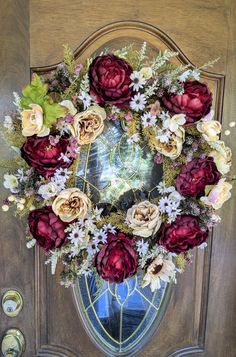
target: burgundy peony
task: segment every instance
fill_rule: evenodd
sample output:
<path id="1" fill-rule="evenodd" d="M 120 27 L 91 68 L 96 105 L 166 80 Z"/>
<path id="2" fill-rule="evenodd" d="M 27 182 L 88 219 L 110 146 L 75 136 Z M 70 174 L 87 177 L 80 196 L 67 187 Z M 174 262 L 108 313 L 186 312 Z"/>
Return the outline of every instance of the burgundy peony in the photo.
<path id="1" fill-rule="evenodd" d="M 212 104 L 212 94 L 208 88 L 207 84 L 196 81 L 186 81 L 184 84 L 184 94 L 172 95 L 166 92 L 162 97 L 162 101 L 165 106 L 170 112 L 172 114 L 177 114 L 182 113 L 186 115 L 186 124 L 190 124 L 195 122 L 199 120 L 208 114 L 211 108 Z"/>
<path id="2" fill-rule="evenodd" d="M 66 235 L 65 231 L 64 231 L 67 226 L 67 224 L 61 221 L 59 217 L 54 214 L 51 207 L 46 207 L 35 210 L 29 213 L 28 219 L 28 223 L 30 231 L 33 236 L 36 240 L 39 245 L 47 252 L 52 249 L 61 247 L 65 241 Z"/>
<path id="3" fill-rule="evenodd" d="M 124 60 L 112 54 L 106 54 L 108 55 L 99 56 L 95 58 L 90 66 L 89 70 L 90 88 L 90 94 L 96 97 L 96 101 L 101 104 L 109 104 L 118 106 L 122 107 L 126 106 L 129 102 L 131 98 L 132 94 L 132 90 L 130 86 L 131 82 L 130 76 L 133 70 L 131 66 Z"/>
<path id="4" fill-rule="evenodd" d="M 173 253 L 182 253 L 188 251 L 188 250 L 200 245 L 205 242 L 208 236 L 208 231 L 203 230 L 199 227 L 199 223 L 198 218 L 190 215 L 183 215 L 178 217 L 173 223 L 169 224 L 164 224 L 160 234 L 158 238 L 158 244 L 162 245 L 169 251 Z"/>
<path id="5" fill-rule="evenodd" d="M 53 176 L 56 170 L 60 168 L 66 168 L 70 166 L 72 160 L 68 162 L 64 162 L 64 160 L 60 159 L 60 155 L 67 153 L 68 139 L 65 137 L 60 138 L 58 142 L 53 145 L 50 143 L 49 136 L 44 137 L 40 137 L 32 136 L 33 137 L 28 137 L 21 149 L 21 155 L 24 160 L 28 163 L 28 165 L 33 167 L 43 176 L 47 178 Z"/>
<path id="6" fill-rule="evenodd" d="M 208 185 L 213 185 L 217 183 L 220 178 L 220 174 L 212 157 L 207 157 L 205 158 L 196 158 L 191 161 L 183 166 L 182 166 L 181 170 L 176 179 L 176 187 L 178 192 L 182 195 L 186 197 L 196 197 L 198 198 L 204 195 L 205 187 Z"/>
<path id="7" fill-rule="evenodd" d="M 95 262 L 96 267 L 99 275 L 105 280 L 112 282 L 121 283 L 125 279 L 131 276 L 136 272 L 137 266 L 137 257 L 135 249 L 134 251 L 132 240 L 127 237 L 122 233 L 118 233 L 115 235 L 109 233 L 107 243 L 102 247 L 101 251 L 97 254 Z"/>

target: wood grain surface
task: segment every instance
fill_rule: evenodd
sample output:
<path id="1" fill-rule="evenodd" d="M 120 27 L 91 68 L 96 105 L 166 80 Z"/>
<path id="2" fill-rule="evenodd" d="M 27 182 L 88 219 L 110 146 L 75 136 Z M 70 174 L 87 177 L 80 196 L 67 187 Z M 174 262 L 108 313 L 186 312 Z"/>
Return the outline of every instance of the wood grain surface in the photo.
<path id="1" fill-rule="evenodd" d="M 27 347 L 26 357 L 31 357 L 35 356 L 35 322 L 34 318 L 35 314 L 34 305 L 34 252 L 25 248 L 25 230 L 24 223 L 15 218 L 10 212 L 6 214 L 0 211 L 0 300 L 7 289 L 16 289 L 22 294 L 24 302 L 23 310 L 16 318 L 10 318 L 4 315 L 2 308 L 0 306 L 0 342 L 4 333 L 8 328 L 15 327 L 20 329 L 25 336 Z M 29 81 L 30 75 L 29 20 L 29 7 L 28 0 L 8 0 L 10 1 L 0 0 L 0 111 L 2 120 L 7 111 L 15 110 L 12 93 L 14 90 L 20 92 L 22 87 Z M 0 159 L 6 158 L 10 158 L 9 149 L 1 138 L 0 153 Z M 8 192 L 4 190 L 1 183 L 0 187 L 1 199 L 7 196 Z M 1 171 L 0 179 L 2 180 L 3 169 Z"/>

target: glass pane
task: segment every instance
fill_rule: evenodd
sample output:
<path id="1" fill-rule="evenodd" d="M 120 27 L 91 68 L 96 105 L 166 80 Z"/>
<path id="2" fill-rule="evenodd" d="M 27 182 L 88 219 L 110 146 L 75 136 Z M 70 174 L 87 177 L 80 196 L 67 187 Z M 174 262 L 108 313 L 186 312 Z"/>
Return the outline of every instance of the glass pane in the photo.
<path id="1" fill-rule="evenodd" d="M 122 123 L 118 120 L 114 122 L 108 120 L 103 132 L 91 146 L 88 146 L 81 152 L 77 175 L 77 186 L 82 190 L 89 189 L 92 194 L 92 202 L 103 203 L 107 206 L 112 205 L 125 209 L 131 206 L 135 197 L 139 194 L 141 189 L 148 194 L 154 196 L 156 192 L 154 188 L 162 180 L 162 165 L 154 164 L 153 157 L 146 145 L 142 146 L 135 145 L 128 142 L 128 136 L 122 127 Z"/>
<path id="2" fill-rule="evenodd" d="M 89 332 L 95 340 L 99 343 L 101 348 L 107 352 L 111 351 L 116 355 L 120 355 L 134 351 L 136 347 L 146 341 L 160 320 L 161 316 L 158 317 L 167 288 L 167 284 L 163 282 L 161 288 L 154 293 L 152 293 L 149 287 L 143 288 L 140 287 L 139 274 L 136 276 L 127 280 L 120 284 L 104 282 L 103 288 L 97 289 L 95 275 L 81 278 L 76 289 L 81 306 L 81 311 Z"/>
<path id="3" fill-rule="evenodd" d="M 148 340 L 159 323 L 164 311 L 163 304 L 167 302 L 167 285 L 163 282 L 160 290 L 152 293 L 149 287 L 141 288 L 139 273 L 133 278 L 127 280 L 120 284 L 110 284 L 104 281 L 103 287 L 98 289 L 96 283 L 96 278 L 95 274 L 89 277 L 83 277 L 79 280 L 75 290 L 80 308 L 80 313 L 88 333 L 102 350 L 113 355 L 126 355 L 134 352 Z M 154 164 L 154 159 L 146 144 L 137 145 L 129 142 L 124 123 L 118 120 L 114 121 L 106 121 L 103 133 L 97 138 L 96 142 L 81 149 L 80 158 L 77 174 L 77 185 L 81 190 L 90 192 L 93 201 L 104 208 L 104 213 L 118 209 L 126 210 L 133 205 L 138 198 L 142 199 L 157 196 L 156 187 L 162 179 L 162 165 Z"/>

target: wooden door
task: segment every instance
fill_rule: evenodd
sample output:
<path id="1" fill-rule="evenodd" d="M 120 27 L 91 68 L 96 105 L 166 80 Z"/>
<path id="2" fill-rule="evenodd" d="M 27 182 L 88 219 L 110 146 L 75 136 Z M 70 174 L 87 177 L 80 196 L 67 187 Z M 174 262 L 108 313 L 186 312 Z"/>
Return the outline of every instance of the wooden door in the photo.
<path id="1" fill-rule="evenodd" d="M 48 70 L 62 59 L 62 44 L 68 43 L 76 52 L 77 59 L 83 59 L 110 41 L 117 43 L 129 38 L 148 42 L 158 49 L 169 48 L 180 52 L 178 60 L 183 63 L 191 62 L 198 66 L 220 56 L 220 60 L 213 69 L 214 73 L 204 73 L 203 77 L 210 84 L 215 96 L 215 106 L 218 116 L 222 118 L 224 130 L 229 129 L 228 122 L 235 120 L 236 106 L 234 97 L 236 92 L 235 27 L 236 3 L 232 0 L 186 1 L 178 0 L 112 1 L 56 0 L 0 0 L 1 83 L 0 90 L 1 114 L 12 109 L 11 91 L 20 89 L 30 78 L 30 68 L 38 72 Z M 222 211 L 222 224 L 215 230 L 206 253 L 198 251 L 195 256 L 193 265 L 189 266 L 186 273 L 178 277 L 178 285 L 173 287 L 162 313 L 159 327 L 144 347 L 140 349 L 140 356 L 153 357 L 195 356 L 197 354 L 209 357 L 236 356 L 236 285 L 235 281 L 236 265 L 235 261 L 236 243 L 234 237 L 236 209 L 233 198 Z M 8 328 L 13 327 L 19 328 L 23 332 L 26 342 L 25 357 L 39 356 L 44 357 L 99 357 L 105 355 L 90 339 L 80 317 L 77 298 L 74 289 L 65 289 L 58 284 L 58 277 L 52 277 L 49 270 L 44 264 L 44 257 L 37 248 L 33 251 L 25 248 L 23 223 L 19 223 L 10 213 L 1 217 L 0 288 L 1 297 L 9 288 L 14 288 L 22 294 L 24 302 L 24 308 L 16 318 L 10 318 L 0 311 L 0 339 Z M 236 153 L 235 133 L 224 138 Z M 1 156 L 7 158 L 9 154 L 3 142 L 1 146 Z"/>

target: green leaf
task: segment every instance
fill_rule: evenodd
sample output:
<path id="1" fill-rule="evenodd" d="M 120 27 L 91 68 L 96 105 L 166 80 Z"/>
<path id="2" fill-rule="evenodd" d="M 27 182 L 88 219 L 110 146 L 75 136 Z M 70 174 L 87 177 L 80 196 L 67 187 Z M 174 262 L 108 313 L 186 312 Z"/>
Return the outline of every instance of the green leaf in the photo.
<path id="1" fill-rule="evenodd" d="M 22 92 L 23 96 L 21 99 L 21 109 L 28 109 L 30 104 L 37 104 L 41 106 L 43 110 L 44 120 L 44 126 L 51 127 L 54 122 L 55 122 L 57 118 L 65 116 L 67 112 L 66 108 L 63 107 L 56 103 L 54 103 L 51 97 L 47 95 L 48 86 L 42 80 L 37 74 L 34 74 L 32 78 L 31 84 L 27 85 Z"/>
<path id="2" fill-rule="evenodd" d="M 31 84 L 27 85 L 22 91 L 23 97 L 21 100 L 21 105 L 23 109 L 27 109 L 30 103 L 31 105 L 32 103 L 41 105 L 47 93 L 48 86 L 45 84 L 37 74 L 33 74 Z"/>
<path id="3" fill-rule="evenodd" d="M 206 186 L 205 187 L 205 195 L 208 195 L 212 189 L 213 189 L 214 185 L 208 185 Z"/>
<path id="4" fill-rule="evenodd" d="M 44 101 L 42 105 L 43 110 L 44 114 L 44 122 L 45 126 L 49 127 L 55 122 L 57 118 L 65 116 L 67 111 L 66 108 L 65 108 L 60 105 L 56 103 L 53 103 L 49 101 Z"/>

